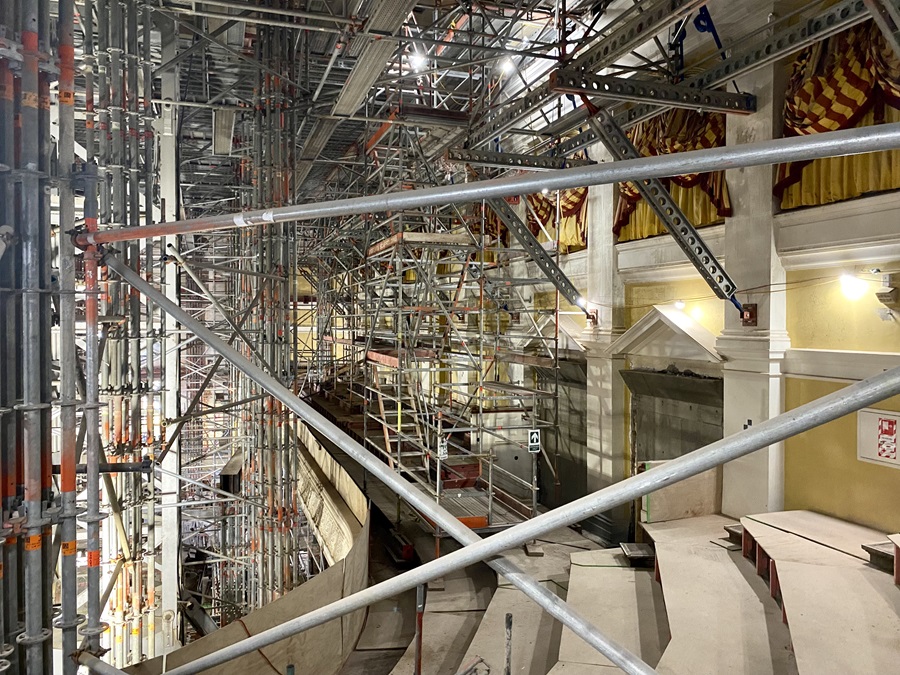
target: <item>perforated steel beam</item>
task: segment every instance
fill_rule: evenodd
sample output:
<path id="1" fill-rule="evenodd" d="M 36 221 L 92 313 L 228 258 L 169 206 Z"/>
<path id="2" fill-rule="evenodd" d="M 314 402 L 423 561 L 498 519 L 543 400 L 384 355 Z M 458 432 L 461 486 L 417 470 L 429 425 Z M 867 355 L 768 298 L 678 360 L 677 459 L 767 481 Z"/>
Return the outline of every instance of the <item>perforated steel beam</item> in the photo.
<path id="1" fill-rule="evenodd" d="M 703 4 L 706 0 L 665 0 L 643 10 L 619 26 L 580 56 L 572 61 L 571 67 L 590 72 L 594 72 L 613 63 L 618 59 L 655 36 L 662 30 Z M 478 147 L 511 128 L 557 96 L 551 89 L 548 82 L 544 82 L 525 95 L 506 106 L 498 115 L 490 117 L 474 128 L 469 138 L 470 147 Z"/>
<path id="2" fill-rule="evenodd" d="M 756 97 L 751 94 L 737 93 L 692 87 L 681 84 L 670 84 L 666 82 L 594 75 L 576 69 L 566 68 L 551 72 L 549 81 L 551 90 L 555 92 L 599 97 L 610 100 L 641 102 L 653 102 L 679 108 L 740 114 L 749 114 L 756 111 Z"/>
<path id="3" fill-rule="evenodd" d="M 513 168 L 540 171 L 562 169 L 573 166 L 584 166 L 596 163 L 590 160 L 551 156 L 547 155 L 539 156 L 523 154 L 492 152 L 480 150 L 456 149 L 449 149 L 445 155 L 445 159 L 450 162 L 456 162 L 474 165 L 501 168 Z"/>
<path id="4" fill-rule="evenodd" d="M 737 287 L 697 231 L 675 201 L 661 180 L 656 178 L 648 178 L 632 182 L 703 278 L 719 298 L 730 300 L 740 309 L 740 305 L 734 297 Z M 619 160 L 635 159 L 640 156 L 636 148 L 608 111 L 600 109 L 594 118 L 589 119 L 589 123 L 612 155 Z"/>
<path id="5" fill-rule="evenodd" d="M 548 279 L 560 292 L 569 303 L 582 309 L 587 314 L 585 299 L 534 236 L 523 221 L 518 216 L 504 199 L 489 199 L 485 201 L 502 221 L 517 240 L 546 275 Z"/>
<path id="6" fill-rule="evenodd" d="M 784 58 L 816 42 L 847 29 L 868 19 L 870 15 L 864 0 L 845 0 L 814 17 L 778 31 L 749 47 L 732 51 L 731 55 L 703 73 L 687 80 L 679 86 L 707 90 L 728 82 L 738 76 L 746 74 L 766 65 Z M 594 129 L 587 127 L 571 138 L 561 142 L 547 152 L 557 156 L 565 156 L 590 146 L 599 140 Z M 655 104 L 643 103 L 615 113 L 616 123 L 626 129 L 659 113 L 663 108 Z M 900 6 L 900 0 L 878 0 L 884 5 L 893 7 L 896 12 Z M 573 120 L 573 127 L 577 127 L 583 120 Z M 569 67 L 577 67 L 576 62 Z"/>
<path id="7" fill-rule="evenodd" d="M 900 55 L 900 2 L 893 2 L 890 0 L 864 0 L 866 6 L 869 10 L 876 24 L 884 35 L 888 43 L 897 55 Z"/>

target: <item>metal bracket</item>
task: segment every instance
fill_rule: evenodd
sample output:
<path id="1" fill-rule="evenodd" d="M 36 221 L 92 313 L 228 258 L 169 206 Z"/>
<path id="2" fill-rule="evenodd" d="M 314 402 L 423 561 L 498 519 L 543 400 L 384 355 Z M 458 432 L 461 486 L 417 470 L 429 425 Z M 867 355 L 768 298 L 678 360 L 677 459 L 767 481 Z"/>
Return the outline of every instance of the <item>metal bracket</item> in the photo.
<path id="1" fill-rule="evenodd" d="M 734 297 L 736 286 L 697 232 L 660 180 L 654 178 L 633 182 L 636 187 L 698 271 L 718 297 L 729 300 L 738 305 Z M 593 128 L 612 155 L 618 160 L 635 159 L 640 156 L 636 148 L 608 111 L 600 109 L 594 118 L 589 119 L 589 123 Z"/>
<path id="2" fill-rule="evenodd" d="M 587 314 L 585 299 L 538 241 L 525 224 L 503 198 L 493 198 L 485 201 L 503 222 L 516 239 L 525 249 L 530 256 L 569 303 L 580 308 Z"/>
<path id="3" fill-rule="evenodd" d="M 550 89 L 556 92 L 594 96 L 612 100 L 643 102 L 653 101 L 674 107 L 717 112 L 748 114 L 756 111 L 756 97 L 750 94 L 739 94 L 715 90 L 705 90 L 680 84 L 670 84 L 666 82 L 594 75 L 575 69 L 558 69 L 550 74 Z"/>
<path id="4" fill-rule="evenodd" d="M 537 171 L 561 169 L 574 166 L 582 166 L 594 164 L 597 162 L 583 159 L 571 159 L 561 156 L 539 156 L 523 154 L 503 153 L 455 148 L 447 150 L 445 158 L 448 162 L 459 162 L 476 165 L 500 168 L 513 168 L 528 169 Z"/>

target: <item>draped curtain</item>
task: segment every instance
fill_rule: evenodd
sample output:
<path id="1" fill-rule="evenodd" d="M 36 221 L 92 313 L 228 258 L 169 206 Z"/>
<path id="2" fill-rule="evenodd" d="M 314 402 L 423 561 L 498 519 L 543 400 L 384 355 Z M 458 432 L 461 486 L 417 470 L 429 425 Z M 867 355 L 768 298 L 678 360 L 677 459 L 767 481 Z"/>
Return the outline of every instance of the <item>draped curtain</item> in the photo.
<path id="1" fill-rule="evenodd" d="M 560 191 L 559 245 L 561 253 L 570 253 L 585 249 L 587 245 L 587 232 L 586 211 L 588 188 L 582 187 Z M 556 218 L 556 195 L 552 193 L 546 195 L 538 193 L 525 196 L 528 206 L 527 224 L 529 229 L 540 242 L 555 241 L 557 237 Z M 503 245 L 516 245 L 510 242 L 509 233 L 497 215 L 489 207 L 485 214 L 486 229 L 489 234 L 500 239 Z"/>
<path id="2" fill-rule="evenodd" d="M 561 253 L 569 253 L 584 249 L 587 245 L 587 234 L 586 211 L 588 187 L 581 187 L 561 191 L 559 195 L 559 231 L 558 236 Z M 525 196 L 528 204 L 528 227 L 540 242 L 557 239 L 556 220 L 556 195 L 552 193 L 547 194 L 538 193 Z M 538 223 L 538 218 L 543 228 Z"/>
<path id="3" fill-rule="evenodd" d="M 642 156 L 652 156 L 722 146 L 725 142 L 725 115 L 718 113 L 700 113 L 692 110 L 671 109 L 635 126 L 628 134 Z M 731 208 L 724 171 L 689 174 L 662 180 L 691 223 L 699 227 L 718 223 L 731 214 Z M 613 228 L 620 242 L 648 237 L 667 232 L 662 223 L 632 183 L 620 183 Z"/>
<path id="4" fill-rule="evenodd" d="M 784 136 L 795 136 L 900 121 L 900 58 L 895 54 L 874 22 L 869 21 L 809 47 L 801 52 L 791 65 L 784 107 Z M 779 165 L 773 191 L 784 209 L 819 205 L 858 197 L 864 194 L 900 188 L 900 151 L 895 150 L 848 157 L 837 157 Z"/>

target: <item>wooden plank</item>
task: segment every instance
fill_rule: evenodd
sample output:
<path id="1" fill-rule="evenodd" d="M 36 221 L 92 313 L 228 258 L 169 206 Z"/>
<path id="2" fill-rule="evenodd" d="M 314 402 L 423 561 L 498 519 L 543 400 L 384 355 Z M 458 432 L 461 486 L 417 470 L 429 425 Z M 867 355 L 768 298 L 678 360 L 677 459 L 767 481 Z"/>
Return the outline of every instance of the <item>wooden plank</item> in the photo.
<path id="1" fill-rule="evenodd" d="M 642 498 L 641 522 L 656 522 L 718 514 L 721 509 L 721 470 L 716 468 L 655 491 Z M 650 461 L 642 463 L 641 471 L 664 465 L 668 461 Z"/>
<path id="2" fill-rule="evenodd" d="M 614 666 L 577 663 L 560 661 L 549 671 L 547 675 L 615 675 L 622 672 L 618 667 Z"/>
<path id="3" fill-rule="evenodd" d="M 657 673 L 669 675 L 718 675 L 722 673 L 754 675 L 784 675 L 796 672 L 790 645 L 790 635 L 782 620 L 782 614 L 765 584 L 739 552 L 730 552 L 707 541 L 702 543 L 657 542 L 656 550 L 672 638 L 657 666 Z"/>
<path id="4" fill-rule="evenodd" d="M 802 511 L 786 511 L 746 516 L 750 519 L 799 536 L 866 561 L 868 557 L 861 545 L 885 539 L 885 533 L 819 513 L 800 510 Z"/>
<path id="5" fill-rule="evenodd" d="M 846 675 L 850 673 L 896 673 L 900 668 L 900 593 L 889 576 L 860 562 L 851 567 L 780 561 L 776 561 L 781 592 L 800 673 L 804 675 Z"/>
<path id="6" fill-rule="evenodd" d="M 482 611 L 464 611 L 462 612 L 426 612 L 423 619 L 422 664 L 422 675 L 443 675 L 456 672 L 463 663 L 463 657 L 483 615 Z M 390 675 L 409 675 L 414 672 L 415 656 L 415 646 L 413 641 L 392 671 Z M 307 670 L 303 667 L 300 672 L 316 673 L 316 670 Z"/>
<path id="7" fill-rule="evenodd" d="M 900 534 L 893 534 L 888 536 L 889 540 L 894 544 L 894 583 L 900 587 Z"/>
<path id="8" fill-rule="evenodd" d="M 474 245 L 472 238 L 467 235 L 445 233 L 399 232 L 372 245 L 367 251 L 367 256 L 371 256 L 389 249 L 402 243 L 414 246 L 436 246 L 453 247 Z"/>
<path id="9" fill-rule="evenodd" d="M 562 626 L 519 590 L 514 588 L 498 588 L 494 594 L 462 662 L 466 664 L 480 658 L 489 665 L 491 673 L 502 673 L 504 668 L 506 639 L 505 632 L 505 619 L 507 612 L 513 615 L 512 636 L 512 673 L 524 675 L 545 675 L 557 659 Z M 552 591 L 556 586 L 550 585 Z"/>
<path id="10" fill-rule="evenodd" d="M 610 565 L 597 566 L 572 563 L 567 602 L 606 635 L 639 656 L 653 667 L 658 662 L 668 641 L 668 625 L 662 589 L 654 580 L 652 570 Z M 564 627 L 558 655 L 561 661 L 612 667 L 612 663 L 568 629 Z M 597 561 L 601 556 L 592 556 Z M 585 554 L 578 554 L 583 560 Z M 607 561 L 615 559 L 607 556 Z"/>
<path id="11" fill-rule="evenodd" d="M 682 542 L 695 541 L 699 543 L 707 543 L 712 539 L 720 537 L 725 526 L 737 524 L 734 519 L 720 515 L 709 515 L 693 518 L 688 518 L 656 523 L 642 523 L 641 526 L 654 542 Z"/>
<path id="12" fill-rule="evenodd" d="M 763 548 L 769 557 L 775 560 L 804 563 L 811 563 L 835 566 L 849 566 L 854 567 L 859 563 L 858 559 L 841 551 L 826 547 L 809 540 L 745 517 L 740 520 L 746 532 L 756 543 L 757 548 Z"/>

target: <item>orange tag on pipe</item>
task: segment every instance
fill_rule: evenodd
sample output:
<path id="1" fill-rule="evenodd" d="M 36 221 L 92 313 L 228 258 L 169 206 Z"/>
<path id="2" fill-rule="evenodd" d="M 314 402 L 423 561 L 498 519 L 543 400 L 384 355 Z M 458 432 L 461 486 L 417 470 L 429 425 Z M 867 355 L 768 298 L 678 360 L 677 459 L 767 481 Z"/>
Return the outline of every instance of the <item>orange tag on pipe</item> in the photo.
<path id="1" fill-rule="evenodd" d="M 95 567 L 99 566 L 100 562 L 100 551 L 88 551 L 87 555 L 88 565 L 90 567 Z"/>
<path id="2" fill-rule="evenodd" d="M 26 538 L 24 547 L 26 551 L 33 551 L 41 549 L 42 535 L 31 535 Z"/>
<path id="3" fill-rule="evenodd" d="M 61 547 L 62 554 L 65 556 L 75 555 L 77 551 L 77 546 L 76 541 L 65 541 L 67 542 L 62 542 Z"/>

